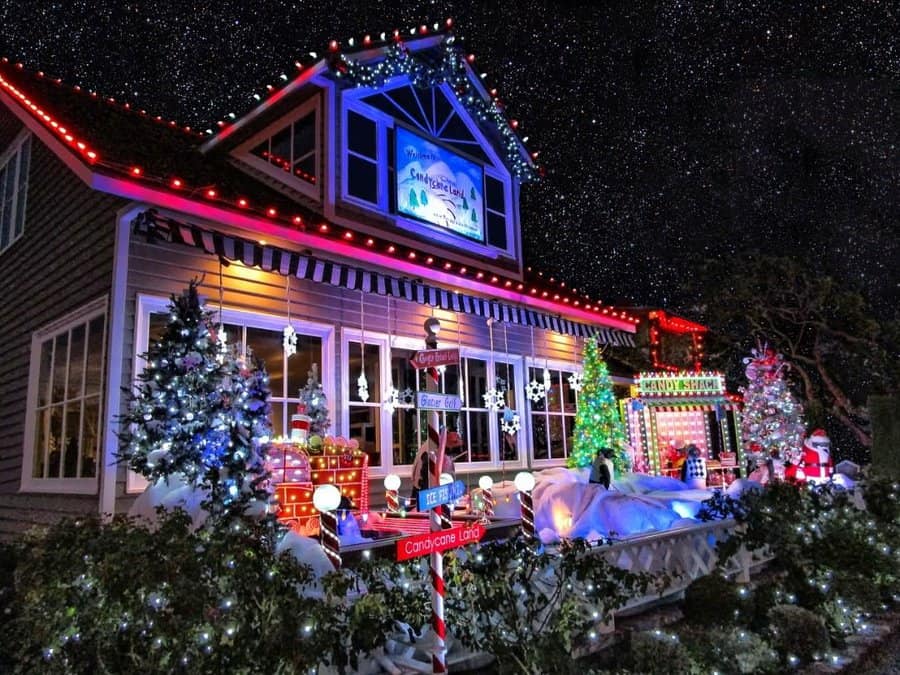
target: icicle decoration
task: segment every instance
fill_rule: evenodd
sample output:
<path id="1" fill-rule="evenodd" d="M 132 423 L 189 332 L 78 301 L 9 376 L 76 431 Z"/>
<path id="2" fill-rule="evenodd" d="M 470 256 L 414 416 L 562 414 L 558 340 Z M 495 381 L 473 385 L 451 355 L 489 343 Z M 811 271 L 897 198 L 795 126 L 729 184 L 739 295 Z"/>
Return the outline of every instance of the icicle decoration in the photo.
<path id="1" fill-rule="evenodd" d="M 393 368 L 390 374 L 391 380 L 387 388 L 384 393 L 382 401 L 382 408 L 389 414 L 393 414 L 400 402 L 400 395 L 398 389 L 394 386 L 393 379 Z M 387 314 L 388 336 L 388 348 L 389 350 L 393 347 L 391 324 L 391 299 L 389 295 L 387 298 Z"/>
<path id="2" fill-rule="evenodd" d="M 361 367 L 360 374 L 357 380 L 358 396 L 361 401 L 367 402 L 369 398 L 368 384 L 366 379 L 365 372 L 364 354 L 366 345 L 365 340 L 364 307 L 364 299 L 363 292 L 360 290 L 360 322 L 361 326 L 360 347 L 360 357 Z"/>
<path id="3" fill-rule="evenodd" d="M 286 359 L 297 353 L 298 336 L 292 325 L 291 320 L 290 278 L 290 276 L 286 276 L 286 295 L 287 317 L 287 324 L 283 330 L 283 349 Z"/>
<path id="4" fill-rule="evenodd" d="M 217 331 L 217 354 L 216 359 L 219 364 L 223 364 L 229 348 L 227 332 L 225 330 L 223 319 L 223 269 L 222 260 L 220 256 L 219 263 L 219 325 Z"/>

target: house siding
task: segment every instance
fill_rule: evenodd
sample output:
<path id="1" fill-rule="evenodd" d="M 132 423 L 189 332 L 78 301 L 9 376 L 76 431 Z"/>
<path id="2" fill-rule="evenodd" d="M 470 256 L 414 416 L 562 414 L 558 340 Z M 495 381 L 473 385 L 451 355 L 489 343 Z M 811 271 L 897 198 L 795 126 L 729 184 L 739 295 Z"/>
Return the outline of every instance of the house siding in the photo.
<path id="1" fill-rule="evenodd" d="M 115 212 L 123 204 L 121 200 L 91 190 L 37 138 L 33 135 L 24 235 L 0 255 L 0 282 L 7 308 L 6 319 L 0 323 L 0 344 L 4 345 L 4 357 L 0 362 L 0 537 L 8 536 L 35 524 L 54 522 L 63 514 L 98 512 L 96 495 L 69 495 L 20 493 L 27 393 L 32 334 L 53 321 L 97 298 L 110 293 Z M 0 104 L 0 148 L 5 147 L 22 128 L 22 123 L 7 109 Z"/>
<path id="2" fill-rule="evenodd" d="M 306 280 L 291 279 L 291 314 L 295 319 L 330 325 L 335 327 L 335 362 L 332 366 L 336 396 L 332 433 L 347 435 L 348 430 L 340 428 L 342 417 L 340 396 L 342 372 L 341 328 L 359 329 L 361 325 L 360 298 L 364 304 L 365 330 L 402 337 L 422 339 L 424 349 L 424 321 L 433 314 L 431 307 L 394 298 L 391 303 L 391 324 L 389 328 L 387 298 L 374 294 L 366 294 Z M 143 294 L 167 298 L 173 294 L 180 294 L 192 279 L 201 279 L 200 292 L 214 308 L 219 298 L 219 264 L 215 257 L 184 246 L 159 242 L 149 242 L 143 237 L 132 235 L 129 245 L 128 282 L 121 386 L 130 389 L 134 376 L 132 372 L 134 355 L 137 296 Z M 284 276 L 233 263 L 223 268 L 223 305 L 227 308 L 283 317 L 287 320 Z M 538 358 L 577 364 L 581 358 L 581 339 L 535 328 L 533 349 L 530 327 L 495 323 L 493 331 L 494 350 L 524 357 L 534 354 Z M 458 343 L 465 347 L 488 350 L 491 345 L 488 325 L 485 318 L 435 309 L 434 313 L 443 323 L 440 346 L 453 347 Z M 127 510 L 133 498 L 125 489 L 126 474 L 123 467 L 118 473 L 116 512 Z M 524 392 L 518 396 L 524 410 Z M 374 486 L 372 495 L 379 493 Z M 123 410 L 127 402 L 123 396 Z"/>

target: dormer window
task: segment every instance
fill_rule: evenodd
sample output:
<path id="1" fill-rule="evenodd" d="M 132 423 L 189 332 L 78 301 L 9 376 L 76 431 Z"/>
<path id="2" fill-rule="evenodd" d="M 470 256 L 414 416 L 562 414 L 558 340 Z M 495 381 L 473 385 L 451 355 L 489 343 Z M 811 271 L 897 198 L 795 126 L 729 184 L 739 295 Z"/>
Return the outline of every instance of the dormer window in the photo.
<path id="1" fill-rule="evenodd" d="M 290 118 L 280 120 L 238 148 L 237 153 L 247 163 L 292 187 L 311 196 L 318 197 L 318 184 L 320 180 L 320 155 L 319 108 L 317 98 L 302 104 Z"/>

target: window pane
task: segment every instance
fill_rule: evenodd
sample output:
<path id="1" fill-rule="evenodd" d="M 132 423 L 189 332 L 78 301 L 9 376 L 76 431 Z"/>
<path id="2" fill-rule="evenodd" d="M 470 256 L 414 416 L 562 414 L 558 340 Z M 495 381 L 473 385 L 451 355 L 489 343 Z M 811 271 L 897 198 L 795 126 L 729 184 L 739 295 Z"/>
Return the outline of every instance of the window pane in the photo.
<path id="1" fill-rule="evenodd" d="M 414 461 L 420 443 L 417 436 L 416 425 L 417 411 L 411 408 L 397 408 L 393 415 L 393 429 L 392 433 L 393 443 L 393 461 L 395 465 L 411 465 Z"/>
<path id="2" fill-rule="evenodd" d="M 516 409 L 517 403 L 517 393 L 518 387 L 516 381 L 514 368 L 507 364 L 495 363 L 495 370 L 498 383 L 497 386 L 499 390 L 504 390 L 506 406 L 512 409 Z"/>
<path id="3" fill-rule="evenodd" d="M 560 374 L 562 375 L 561 388 L 562 396 L 561 396 L 564 412 L 574 414 L 576 411 L 576 391 L 572 388 L 568 378 L 573 374 L 570 372 L 564 371 Z"/>
<path id="4" fill-rule="evenodd" d="M 4 206 L 0 227 L 8 241 L 13 228 L 13 216 L 15 196 L 16 166 L 17 155 L 13 157 L 8 163 L 3 182 L 0 186 L 0 190 L 2 190 L 2 202 Z"/>
<path id="5" fill-rule="evenodd" d="M 100 397 L 90 397 L 84 401 L 84 413 L 81 438 L 81 477 L 95 477 L 100 436 L 99 405 Z"/>
<path id="6" fill-rule="evenodd" d="M 40 478 L 44 477 L 45 465 L 45 460 L 47 456 L 47 452 L 48 436 L 51 412 L 49 408 L 39 411 L 36 416 L 35 427 L 35 446 L 33 458 L 33 466 L 32 477 Z"/>
<path id="7" fill-rule="evenodd" d="M 560 372 L 556 370 L 550 370 L 552 387 L 547 393 L 548 409 L 553 412 L 562 412 L 562 404 L 560 386 Z"/>
<path id="8" fill-rule="evenodd" d="M 468 445 L 471 461 L 490 461 L 490 453 L 489 420 L 487 411 L 469 411 L 466 415 L 468 421 L 468 425 L 467 433 L 463 435 L 464 440 Z"/>
<path id="9" fill-rule="evenodd" d="M 82 394 L 82 380 L 84 372 L 85 332 L 85 325 L 82 324 L 74 328 L 71 333 L 70 359 L 68 381 L 66 393 L 66 398 L 80 397 Z"/>
<path id="10" fill-rule="evenodd" d="M 50 410 L 49 438 L 47 438 L 48 462 L 48 477 L 57 479 L 60 475 L 60 464 L 62 445 L 62 406 L 53 406 Z"/>
<path id="11" fill-rule="evenodd" d="M 376 156 L 377 138 L 377 128 L 375 122 L 352 111 L 348 111 L 348 148 L 352 151 L 374 160 L 378 158 Z"/>
<path id="12" fill-rule="evenodd" d="M 506 221 L 505 216 L 488 211 L 486 214 L 487 226 L 487 239 L 489 244 L 497 248 L 506 249 L 507 245 L 507 240 Z"/>
<path id="13" fill-rule="evenodd" d="M 348 194 L 372 203 L 377 203 L 377 173 L 376 164 L 356 156 L 348 155 L 347 159 L 348 171 Z"/>
<path id="14" fill-rule="evenodd" d="M 65 406 L 65 417 L 64 440 L 62 448 L 63 458 L 62 456 L 63 474 L 63 478 L 73 478 L 77 476 L 79 439 L 81 427 L 81 401 L 70 403 Z"/>
<path id="15" fill-rule="evenodd" d="M 52 398 L 52 402 L 57 402 L 62 401 L 65 393 L 66 368 L 68 349 L 68 333 L 66 332 L 56 336 L 55 341 L 54 363 L 52 389 L 51 394 Z"/>
<path id="16" fill-rule="evenodd" d="M 557 415 L 550 415 L 549 420 L 551 455 L 554 459 L 565 457 L 564 442 L 564 438 L 567 430 L 564 425 L 564 417 Z"/>
<path id="17" fill-rule="evenodd" d="M 315 131 L 316 117 L 315 112 L 311 112 L 299 120 L 294 123 L 293 154 L 291 157 L 294 162 L 315 152 Z"/>
<path id="18" fill-rule="evenodd" d="M 252 155 L 265 159 L 267 162 L 269 159 L 269 139 L 267 139 L 261 143 L 250 151 Z"/>
<path id="19" fill-rule="evenodd" d="M 40 408 L 49 404 L 50 382 L 50 376 L 53 352 L 53 339 L 44 341 L 41 345 L 38 386 L 38 397 L 37 404 Z"/>
<path id="20" fill-rule="evenodd" d="M 535 414 L 531 416 L 532 428 L 532 437 L 533 453 L 534 459 L 549 459 L 549 455 L 547 439 L 547 416 L 544 414 Z"/>
<path id="21" fill-rule="evenodd" d="M 467 372 L 466 395 L 466 405 L 475 408 L 483 408 L 485 404 L 483 396 L 489 386 L 487 381 L 487 365 L 485 361 L 477 359 L 469 358 L 465 360 Z M 489 385 L 493 387 L 493 382 Z"/>
<path id="22" fill-rule="evenodd" d="M 503 433 L 500 427 L 500 422 L 502 418 L 502 412 L 498 416 L 498 429 L 501 461 L 515 461 L 518 457 L 518 434 L 512 435 Z"/>
<path id="23" fill-rule="evenodd" d="M 360 347 L 358 342 L 350 342 L 348 346 L 348 371 L 347 375 L 349 388 L 350 402 L 361 402 L 362 400 L 359 395 L 358 378 L 364 365 L 369 396 L 367 403 L 379 403 L 381 399 L 380 358 L 380 346 L 367 344 L 365 350 L 365 359 L 363 364 L 360 357 Z"/>
<path id="24" fill-rule="evenodd" d="M 272 429 L 273 437 L 282 437 L 288 435 L 285 430 L 285 408 L 287 407 L 291 413 L 296 412 L 296 405 L 287 405 L 282 402 L 275 402 L 270 399 L 270 417 L 272 424 Z"/>
<path id="25" fill-rule="evenodd" d="M 289 126 L 280 131 L 271 138 L 271 147 L 269 159 L 270 162 L 281 168 L 289 169 L 290 165 L 291 149 L 291 127 Z"/>
<path id="26" fill-rule="evenodd" d="M 486 175 L 485 178 L 485 186 L 486 190 L 485 201 L 487 208 L 501 214 L 505 214 L 504 184 L 498 180 Z"/>
<path id="27" fill-rule="evenodd" d="M 294 175 L 304 180 L 315 183 L 316 167 L 316 158 L 315 154 L 308 154 L 294 162 Z"/>
<path id="28" fill-rule="evenodd" d="M 528 370 L 528 380 L 529 384 L 533 381 L 543 385 L 543 373 L 542 369 L 531 367 Z M 533 412 L 542 411 L 546 410 L 546 395 L 536 402 L 529 397 L 528 404 Z"/>
<path id="29" fill-rule="evenodd" d="M 297 346 L 297 352 L 287 359 L 288 371 L 288 389 L 284 395 L 290 398 L 297 397 L 301 388 L 305 387 L 313 364 L 318 364 L 318 377 L 321 384 L 322 372 L 322 340 L 318 337 L 303 335 L 298 335 Z"/>
<path id="30" fill-rule="evenodd" d="M 392 369 L 392 374 L 394 386 L 402 393 L 406 388 L 414 392 L 424 388 L 424 370 L 420 371 L 412 367 L 410 360 L 414 353 L 412 350 L 393 349 L 391 353 Z"/>
<path id="31" fill-rule="evenodd" d="M 24 231 L 25 205 L 29 173 L 30 155 L 30 136 L 25 139 L 20 150 L 20 158 L 16 206 L 15 213 L 15 230 L 14 237 L 19 235 Z"/>
<path id="32" fill-rule="evenodd" d="M 349 435 L 350 439 L 357 439 L 361 449 L 369 455 L 369 466 L 381 466 L 381 455 L 378 440 L 380 436 L 380 407 L 367 407 L 352 406 L 349 412 L 350 424 Z"/>
<path id="33" fill-rule="evenodd" d="M 2 187 L 5 183 L 5 179 L 8 168 L 4 166 L 0 171 L 0 250 L 5 249 L 11 238 L 10 230 L 7 226 L 9 219 L 6 212 L 12 208 L 12 205 L 7 203 L 3 195 Z"/>
<path id="34" fill-rule="evenodd" d="M 88 340 L 87 345 L 88 353 L 87 367 L 85 375 L 85 395 L 99 394 L 101 390 L 104 348 L 104 331 L 105 317 L 101 316 L 92 320 L 88 326 Z"/>
<path id="35" fill-rule="evenodd" d="M 247 346 L 257 358 L 263 361 L 269 375 L 271 392 L 275 396 L 285 396 L 284 389 L 284 383 L 283 360 L 284 356 L 281 332 L 257 328 L 249 327 L 246 329 L 247 341 Z"/>

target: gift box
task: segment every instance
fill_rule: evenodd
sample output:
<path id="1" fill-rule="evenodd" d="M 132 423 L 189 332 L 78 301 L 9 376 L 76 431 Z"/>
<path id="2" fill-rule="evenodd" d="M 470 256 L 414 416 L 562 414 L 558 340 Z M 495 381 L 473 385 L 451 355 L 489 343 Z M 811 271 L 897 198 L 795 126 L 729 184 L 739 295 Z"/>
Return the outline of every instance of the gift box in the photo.
<path id="1" fill-rule="evenodd" d="M 300 445 L 293 443 L 272 443 L 269 449 L 269 462 L 271 466 L 272 480 L 277 483 L 307 483 L 311 481 L 311 468 L 309 456 Z"/>

